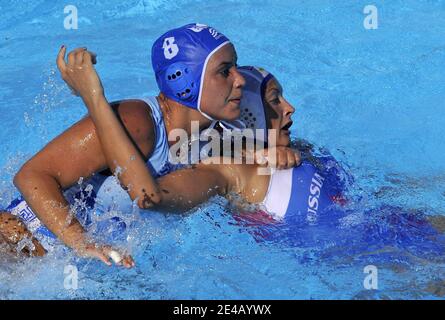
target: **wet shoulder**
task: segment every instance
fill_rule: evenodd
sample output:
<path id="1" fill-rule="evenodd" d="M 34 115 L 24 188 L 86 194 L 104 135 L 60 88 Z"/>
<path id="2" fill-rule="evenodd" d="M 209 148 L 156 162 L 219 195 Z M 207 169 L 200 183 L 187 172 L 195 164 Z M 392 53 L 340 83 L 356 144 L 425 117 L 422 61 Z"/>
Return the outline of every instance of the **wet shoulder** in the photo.
<path id="1" fill-rule="evenodd" d="M 111 104 L 114 110 L 117 114 L 120 121 L 133 141 L 139 148 L 142 153 L 147 157 L 150 155 L 154 146 L 155 138 L 155 133 L 154 122 L 151 113 L 151 108 L 145 101 L 138 99 L 133 99 L 129 100 L 124 100 L 116 101 Z"/>

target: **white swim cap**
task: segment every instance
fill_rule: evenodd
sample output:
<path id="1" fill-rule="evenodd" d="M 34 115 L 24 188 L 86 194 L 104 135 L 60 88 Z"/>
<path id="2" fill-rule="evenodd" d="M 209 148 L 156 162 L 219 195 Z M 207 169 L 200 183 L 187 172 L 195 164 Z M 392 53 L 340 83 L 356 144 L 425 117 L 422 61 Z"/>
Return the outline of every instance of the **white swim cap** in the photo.
<path id="1" fill-rule="evenodd" d="M 251 66 L 243 66 L 238 68 L 238 71 L 242 74 L 246 81 L 246 85 L 243 89 L 243 95 L 240 106 L 241 112 L 240 117 L 237 122 L 219 121 L 223 126 L 235 129 L 249 128 L 250 129 L 263 129 L 264 134 L 263 141 L 267 142 L 267 124 L 263 99 L 267 83 L 273 76 L 272 74 L 262 68 Z"/>

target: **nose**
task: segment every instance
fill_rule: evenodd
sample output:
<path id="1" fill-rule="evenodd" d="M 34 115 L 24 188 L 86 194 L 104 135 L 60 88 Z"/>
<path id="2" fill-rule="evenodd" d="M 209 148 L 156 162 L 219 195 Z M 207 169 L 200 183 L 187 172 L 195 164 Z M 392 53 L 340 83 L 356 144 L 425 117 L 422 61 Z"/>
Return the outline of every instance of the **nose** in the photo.
<path id="1" fill-rule="evenodd" d="M 234 83 L 234 87 L 237 88 L 241 89 L 242 88 L 245 86 L 246 82 L 244 78 L 235 66 L 233 67 Z"/>
<path id="2" fill-rule="evenodd" d="M 290 118 L 295 112 L 295 108 L 286 100 L 284 99 L 283 103 L 284 107 L 283 112 L 284 116 L 286 117 L 286 116 Z"/>

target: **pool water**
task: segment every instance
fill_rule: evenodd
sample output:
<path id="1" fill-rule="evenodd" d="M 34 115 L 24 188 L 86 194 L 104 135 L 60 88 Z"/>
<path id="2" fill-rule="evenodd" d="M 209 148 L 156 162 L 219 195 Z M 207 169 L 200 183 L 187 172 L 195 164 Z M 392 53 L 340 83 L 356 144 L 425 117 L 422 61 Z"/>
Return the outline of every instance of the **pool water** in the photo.
<path id="1" fill-rule="evenodd" d="M 87 113 L 80 99 L 71 95 L 55 69 L 55 57 L 62 43 L 70 49 L 84 45 L 98 54 L 98 69 L 109 101 L 157 94 L 150 58 L 151 43 L 165 30 L 191 22 L 207 23 L 224 33 L 236 44 L 240 65 L 252 64 L 265 67 L 274 73 L 283 85 L 286 97 L 296 108 L 291 136 L 305 139 L 330 151 L 351 174 L 355 181 L 350 193 L 357 213 L 385 205 L 419 210 L 428 215 L 445 215 L 445 113 L 445 1 L 435 0 L 355 1 L 341 4 L 337 1 L 252 1 L 190 0 L 75 1 L 79 16 L 78 30 L 64 30 L 65 2 L 36 0 L 1 0 L 0 5 L 0 115 L 3 125 L 0 135 L 1 140 L 0 207 L 4 207 L 19 194 L 12 184 L 12 178 L 21 165 L 48 142 Z M 138 224 L 121 245 L 131 251 L 138 264 L 133 270 L 103 267 L 101 263 L 79 259 L 58 244 L 45 258 L 16 261 L 0 256 L 0 299 L 53 299 L 76 298 L 105 299 L 388 299 L 444 298 L 445 258 L 406 257 L 404 252 L 393 251 L 392 263 L 378 265 L 378 290 L 366 290 L 364 268 L 377 260 L 367 259 L 369 253 L 353 256 L 339 250 L 334 258 L 323 259 L 337 243 L 333 237 L 331 246 L 306 248 L 275 242 L 258 242 L 252 235 L 252 231 L 236 222 L 223 199 L 215 198 L 185 216 L 165 215 L 155 212 L 138 212 L 132 217 Z M 363 7 L 374 4 L 379 10 L 379 29 L 369 31 L 363 27 Z M 78 268 L 78 290 L 65 288 L 65 269 L 69 264 Z"/>

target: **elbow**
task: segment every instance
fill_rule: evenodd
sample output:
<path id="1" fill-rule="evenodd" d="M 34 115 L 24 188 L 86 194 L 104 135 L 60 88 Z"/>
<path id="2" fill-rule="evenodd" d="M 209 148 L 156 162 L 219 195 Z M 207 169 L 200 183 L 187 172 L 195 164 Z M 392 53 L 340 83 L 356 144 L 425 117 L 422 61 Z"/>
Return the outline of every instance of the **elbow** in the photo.
<path id="1" fill-rule="evenodd" d="M 53 177 L 47 174 L 48 173 L 43 172 L 36 167 L 32 163 L 26 162 L 15 175 L 13 179 L 13 183 L 16 188 L 23 194 L 27 191 L 34 187 L 35 189 L 35 184 L 43 179 L 47 182 L 47 177 Z"/>
<path id="2" fill-rule="evenodd" d="M 29 164 L 30 163 L 25 163 L 15 175 L 13 179 L 13 183 L 16 188 L 20 190 L 22 189 L 25 183 L 31 179 L 33 174 L 33 170 Z"/>
<path id="3" fill-rule="evenodd" d="M 143 190 L 137 197 L 137 204 L 140 209 L 150 209 L 155 208 L 161 206 L 163 201 L 161 193 L 159 192 L 148 194 Z"/>

